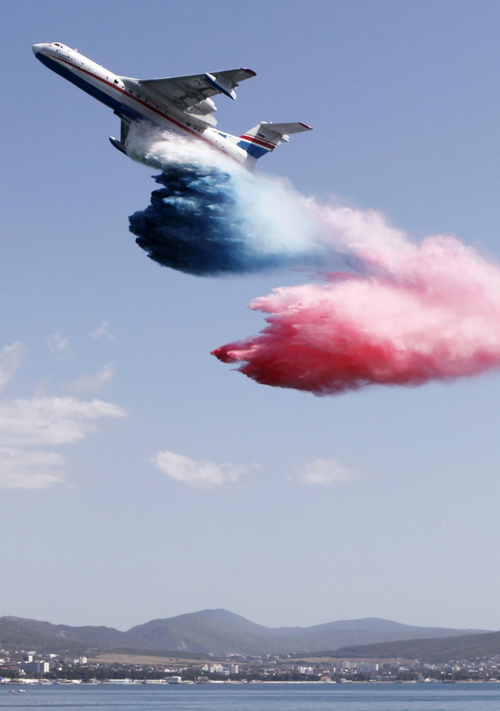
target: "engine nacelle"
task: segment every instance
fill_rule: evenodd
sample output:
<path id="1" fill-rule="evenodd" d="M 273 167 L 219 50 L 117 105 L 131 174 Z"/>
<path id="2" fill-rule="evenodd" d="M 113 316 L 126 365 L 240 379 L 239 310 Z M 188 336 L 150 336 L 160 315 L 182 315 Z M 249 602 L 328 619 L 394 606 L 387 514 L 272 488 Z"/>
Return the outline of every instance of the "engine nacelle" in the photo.
<path id="1" fill-rule="evenodd" d="M 217 108 L 214 102 L 210 98 L 206 98 L 193 106 L 189 110 L 189 112 L 200 114 L 210 114 L 216 112 Z"/>

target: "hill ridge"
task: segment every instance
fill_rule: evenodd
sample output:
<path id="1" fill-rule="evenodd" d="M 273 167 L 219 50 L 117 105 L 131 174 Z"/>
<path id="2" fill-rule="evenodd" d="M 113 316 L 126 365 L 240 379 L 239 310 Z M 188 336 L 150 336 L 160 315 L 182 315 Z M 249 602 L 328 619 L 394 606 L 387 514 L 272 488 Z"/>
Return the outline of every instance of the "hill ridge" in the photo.
<path id="1" fill-rule="evenodd" d="M 439 663 L 454 660 L 490 657 L 500 655 L 500 631 L 451 636 L 443 638 L 418 639 L 370 644 L 345 647 L 327 652 L 308 653 L 305 658 L 321 655 L 336 658 L 410 658 L 429 663 Z"/>
<path id="2" fill-rule="evenodd" d="M 223 608 L 206 609 L 165 618 L 157 618 L 123 631 L 102 625 L 73 626 L 11 616 L 0 617 L 0 645 L 6 648 L 18 647 L 58 652 L 65 651 L 77 653 L 89 650 L 127 650 L 164 653 L 169 652 L 259 655 L 308 653 L 324 650 L 332 650 L 369 644 L 402 642 L 417 639 L 444 638 L 482 633 L 486 631 L 412 626 L 386 619 L 373 617 L 350 620 L 340 620 L 307 627 L 266 627 Z"/>

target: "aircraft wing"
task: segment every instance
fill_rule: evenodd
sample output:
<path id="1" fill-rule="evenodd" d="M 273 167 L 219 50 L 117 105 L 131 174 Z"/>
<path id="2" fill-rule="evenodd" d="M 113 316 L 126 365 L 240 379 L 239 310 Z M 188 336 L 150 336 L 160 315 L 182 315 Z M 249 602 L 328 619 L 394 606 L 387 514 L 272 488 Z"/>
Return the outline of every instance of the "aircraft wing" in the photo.
<path id="1" fill-rule="evenodd" d="M 235 100 L 236 96 L 235 89 L 240 82 L 256 75 L 254 71 L 243 68 L 209 73 L 166 78 L 139 80 L 142 86 L 153 89 L 168 98 L 186 110 L 203 100 L 217 94 L 223 94 Z"/>

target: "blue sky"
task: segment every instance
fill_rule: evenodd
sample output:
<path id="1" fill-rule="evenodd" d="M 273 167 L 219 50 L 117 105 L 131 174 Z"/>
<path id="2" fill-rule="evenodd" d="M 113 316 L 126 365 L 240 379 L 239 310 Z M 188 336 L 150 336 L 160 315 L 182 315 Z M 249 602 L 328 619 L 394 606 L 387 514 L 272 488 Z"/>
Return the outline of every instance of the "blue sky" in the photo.
<path id="1" fill-rule="evenodd" d="M 246 309 L 248 302 L 278 286 L 304 282 L 304 275 L 289 272 L 219 279 L 192 277 L 164 269 L 148 260 L 128 231 L 128 215 L 146 206 L 153 185 L 152 172 L 113 150 L 106 138 L 119 130 L 113 113 L 36 62 L 30 49 L 34 42 L 62 41 L 119 74 L 148 78 L 247 66 L 258 74 L 240 87 L 237 102 L 218 100 L 219 126 L 238 134 L 262 121 L 303 121 L 315 127 L 264 159 L 260 170 L 289 178 L 299 191 L 323 200 L 333 193 L 351 206 L 376 208 L 415 237 L 451 232 L 497 259 L 500 255 L 499 176 L 500 92 L 498 87 L 500 6 L 493 2 L 336 2 L 147 2 L 48 2 L 3 3 L 4 53 L 3 171 L 1 288 L 2 302 L 0 445 L 4 450 L 0 495 L 2 580 L 0 613 L 74 624 L 109 624 L 123 629 L 144 621 L 209 607 L 225 607 L 267 625 L 306 625 L 376 615 L 412 624 L 499 629 L 500 569 L 497 559 L 500 443 L 498 436 L 499 374 L 418 388 L 376 388 L 331 398 L 258 386 L 208 355 L 214 347 L 260 330 L 263 317 Z M 242 472 L 237 481 L 205 488 L 172 479 L 152 463 L 153 456 L 166 450 L 194 461 L 212 462 L 212 472 Z M 344 482 L 306 483 L 303 476 L 317 459 L 356 473 Z"/>

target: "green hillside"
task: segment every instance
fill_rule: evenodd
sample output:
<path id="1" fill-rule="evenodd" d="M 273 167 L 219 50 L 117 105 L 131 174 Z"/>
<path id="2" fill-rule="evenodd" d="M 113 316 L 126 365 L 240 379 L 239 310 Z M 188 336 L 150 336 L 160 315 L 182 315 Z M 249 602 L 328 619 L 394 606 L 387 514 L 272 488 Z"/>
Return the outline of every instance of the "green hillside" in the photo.
<path id="1" fill-rule="evenodd" d="M 488 657 L 500 655 L 500 632 L 466 635 L 444 638 L 422 640 L 414 639 L 414 640 L 363 645 L 347 646 L 328 653 L 328 656 L 348 658 L 348 657 L 407 658 L 418 659 L 423 662 L 434 663 L 444 662 L 457 659 L 470 659 L 478 657 Z M 324 652 L 315 654 L 325 656 Z"/>

